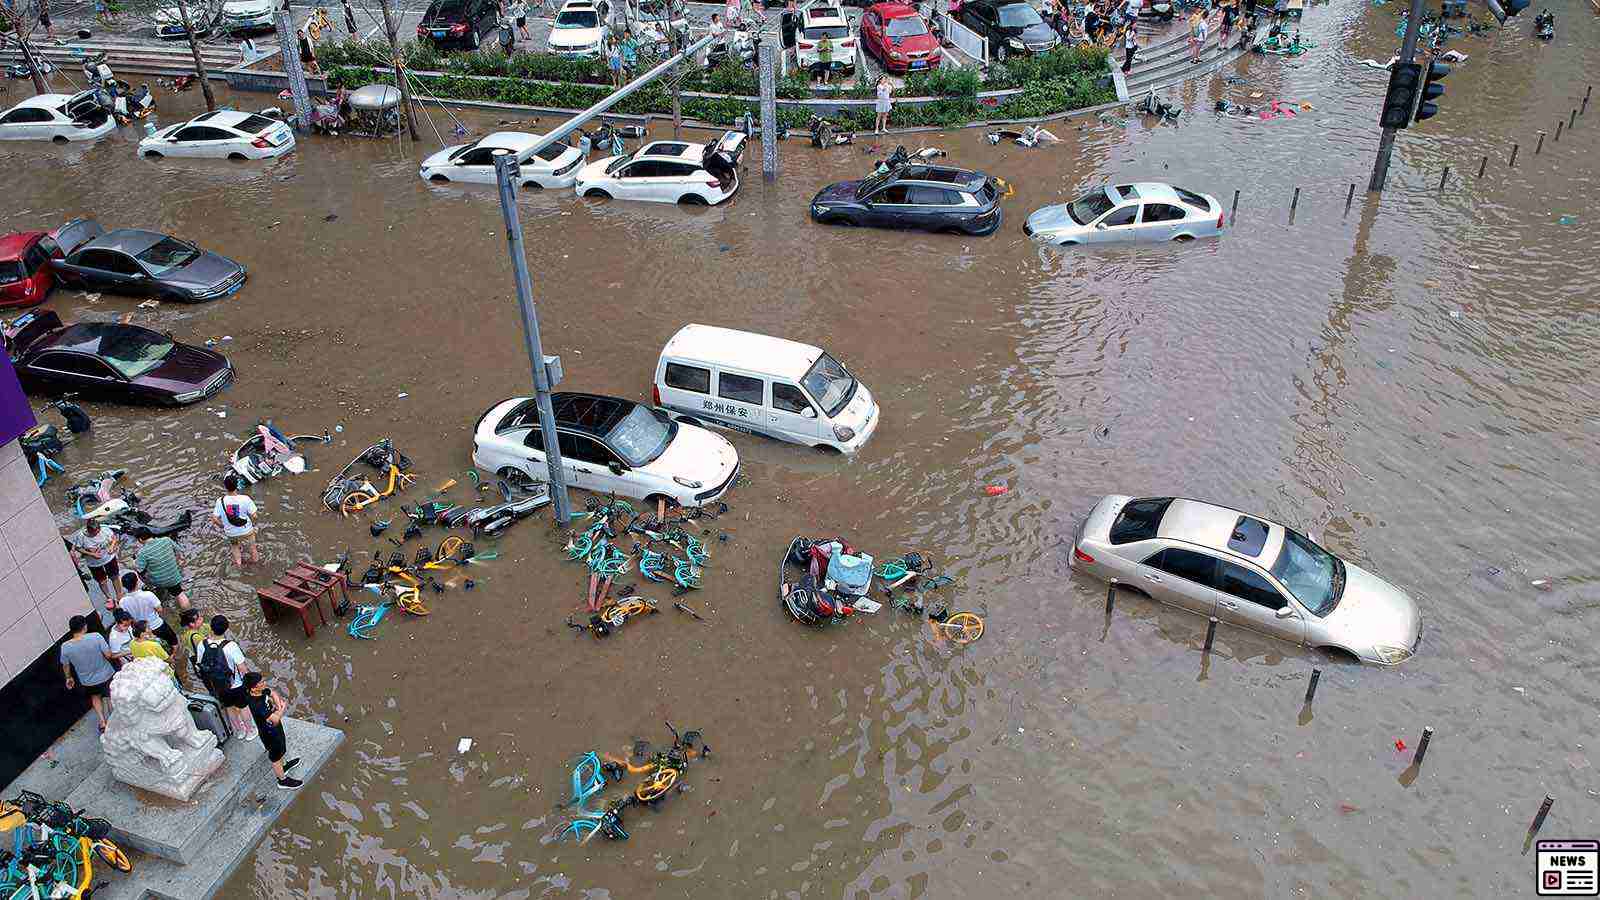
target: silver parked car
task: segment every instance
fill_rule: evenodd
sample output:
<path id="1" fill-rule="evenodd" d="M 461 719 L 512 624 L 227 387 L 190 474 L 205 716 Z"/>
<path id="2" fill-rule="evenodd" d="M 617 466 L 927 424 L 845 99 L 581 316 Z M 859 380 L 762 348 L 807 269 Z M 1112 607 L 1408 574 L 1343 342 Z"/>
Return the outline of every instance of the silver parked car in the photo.
<path id="1" fill-rule="evenodd" d="M 1304 534 L 1238 511 L 1200 501 L 1168 497 L 1139 499 L 1114 494 L 1099 501 L 1075 534 L 1073 568 L 1159 600 L 1227 623 L 1316 648 L 1346 652 L 1368 662 L 1393 666 L 1412 656 L 1420 639 L 1420 614 L 1414 601 L 1397 587 L 1333 555 Z"/>
<path id="2" fill-rule="evenodd" d="M 1094 243 L 1183 241 L 1220 235 L 1225 223 L 1225 216 L 1220 202 L 1214 197 L 1162 183 L 1143 182 L 1097 188 L 1069 203 L 1047 206 L 1033 212 L 1025 222 L 1024 232 L 1037 240 L 1062 246 Z"/>

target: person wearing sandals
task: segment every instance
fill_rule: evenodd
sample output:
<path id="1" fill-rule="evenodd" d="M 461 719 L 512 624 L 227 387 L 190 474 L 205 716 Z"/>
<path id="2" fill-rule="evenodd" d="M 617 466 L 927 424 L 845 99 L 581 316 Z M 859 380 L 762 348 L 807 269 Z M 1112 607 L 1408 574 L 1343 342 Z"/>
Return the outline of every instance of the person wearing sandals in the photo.
<path id="1" fill-rule="evenodd" d="M 112 662 L 115 658 L 103 635 L 87 631 L 87 618 L 77 614 L 69 620 L 70 638 L 62 644 L 59 655 L 65 676 L 65 686 L 69 691 L 80 687 L 87 696 L 98 719 L 99 733 L 105 732 L 111 704 L 109 686 L 116 670 Z"/>

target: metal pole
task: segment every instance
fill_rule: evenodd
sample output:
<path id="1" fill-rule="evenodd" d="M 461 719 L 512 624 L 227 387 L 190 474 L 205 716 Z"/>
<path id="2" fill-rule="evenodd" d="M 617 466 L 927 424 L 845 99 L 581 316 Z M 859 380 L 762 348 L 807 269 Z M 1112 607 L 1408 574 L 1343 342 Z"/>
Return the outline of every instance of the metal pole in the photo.
<path id="1" fill-rule="evenodd" d="M 1480 163 L 1480 169 L 1478 173 L 1478 178 L 1482 178 L 1486 169 L 1488 159 L 1488 155 L 1484 155 Z"/>
<path id="2" fill-rule="evenodd" d="M 1542 148 L 1546 134 L 1547 133 L 1542 130 L 1538 132 L 1539 138 L 1536 147 L 1535 155 L 1540 155 L 1542 152 Z"/>
<path id="3" fill-rule="evenodd" d="M 1433 729 L 1430 727 L 1425 727 L 1420 740 L 1413 757 L 1412 764 L 1414 766 L 1420 767 L 1423 761 L 1433 734 Z"/>
<path id="4" fill-rule="evenodd" d="M 532 370 L 541 430 L 545 437 L 544 452 L 548 469 L 548 479 L 557 523 L 564 527 L 571 521 L 571 507 L 559 443 L 551 438 L 557 434 L 551 397 L 551 385 L 542 346 L 530 275 L 527 266 L 516 197 L 514 179 L 517 167 L 515 156 L 508 152 L 495 155 L 495 167 L 509 251 L 514 271 L 517 299 L 523 322 L 526 348 Z"/>
<path id="5" fill-rule="evenodd" d="M 1563 123 L 1558 120 L 1558 123 L 1554 138 L 1554 141 L 1559 142 L 1565 125 L 1567 123 Z"/>
<path id="6" fill-rule="evenodd" d="M 1450 172 L 1450 166 L 1447 164 L 1444 168 L 1439 186 L 1439 191 L 1442 192 L 1446 185 Z"/>
<path id="7" fill-rule="evenodd" d="M 1291 223 L 1293 222 L 1301 192 L 1301 188 L 1296 186 L 1293 196 L 1289 213 L 1289 219 Z"/>
<path id="8" fill-rule="evenodd" d="M 288 77 L 295 113 L 295 129 L 300 132 L 308 128 L 312 109 L 303 66 L 300 57 L 290 11 L 280 7 L 275 14 L 275 19 L 284 70 Z"/>
<path id="9" fill-rule="evenodd" d="M 1350 210 L 1353 202 L 1353 198 L 1356 188 L 1355 184 L 1351 182 L 1347 196 L 1346 206 L 1344 210 L 1347 215 Z"/>
<path id="10" fill-rule="evenodd" d="M 1568 128 L 1569 132 L 1575 125 L 1575 120 L 1578 114 L 1578 110 L 1573 109 L 1569 115 Z"/>
<path id="11" fill-rule="evenodd" d="M 1240 190 L 1236 189 L 1233 197 L 1232 204 L 1229 215 L 1229 220 L 1232 221 L 1236 220 L 1237 210 L 1240 197 Z"/>
<path id="12" fill-rule="evenodd" d="M 758 47 L 761 128 L 763 175 L 766 181 L 776 180 L 778 173 L 777 132 L 777 118 L 775 90 L 775 49 L 770 40 L 760 40 Z"/>
<path id="13" fill-rule="evenodd" d="M 1381 192 L 1385 184 L 1397 128 L 1384 127 L 1369 187 L 1369 192 Z M 1409 64 L 1415 62 L 1415 53 L 1418 40 L 1419 24 L 1423 14 L 1423 0 L 1412 0 L 1402 47 L 1398 64 Z"/>
<path id="14" fill-rule="evenodd" d="M 1321 673 L 1321 669 L 1313 668 L 1304 699 L 1304 704 L 1308 706 L 1312 703 L 1315 694 L 1320 680 Z"/>
<path id="15" fill-rule="evenodd" d="M 1209 618 L 1206 636 L 1204 646 L 1204 652 L 1208 653 L 1211 652 L 1219 620 L 1216 616 Z"/>
<path id="16" fill-rule="evenodd" d="M 1112 614 L 1116 595 L 1116 589 L 1119 582 L 1114 578 L 1109 581 L 1107 590 L 1105 611 L 1108 616 Z"/>
<path id="17" fill-rule="evenodd" d="M 1544 799 L 1538 811 L 1529 828 L 1528 832 L 1530 836 L 1535 834 L 1541 829 L 1555 799 L 1549 795 L 1545 795 Z"/>
<path id="18" fill-rule="evenodd" d="M 667 59 L 587 109 L 545 134 L 528 152 L 534 154 L 565 137 L 569 133 L 599 116 L 612 106 L 659 78 L 679 63 L 709 45 L 714 40 L 715 34 L 708 34 Z"/>
<path id="19" fill-rule="evenodd" d="M 1514 168 L 1519 147 L 1519 144 L 1514 143 L 1510 157 L 1508 167 L 1510 168 Z"/>

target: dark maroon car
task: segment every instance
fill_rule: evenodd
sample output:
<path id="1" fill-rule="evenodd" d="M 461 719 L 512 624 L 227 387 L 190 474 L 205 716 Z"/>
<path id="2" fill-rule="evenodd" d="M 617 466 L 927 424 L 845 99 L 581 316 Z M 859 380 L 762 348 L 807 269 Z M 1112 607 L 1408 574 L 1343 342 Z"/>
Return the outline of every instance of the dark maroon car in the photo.
<path id="1" fill-rule="evenodd" d="M 29 313 L 11 322 L 5 332 L 6 347 L 25 389 L 47 393 L 74 393 L 103 400 L 162 405 L 180 405 L 196 402 L 218 392 L 232 381 L 233 369 L 226 357 L 210 350 L 183 344 L 148 328 L 111 322 L 86 322 L 63 325 L 57 314 L 49 310 Z"/>

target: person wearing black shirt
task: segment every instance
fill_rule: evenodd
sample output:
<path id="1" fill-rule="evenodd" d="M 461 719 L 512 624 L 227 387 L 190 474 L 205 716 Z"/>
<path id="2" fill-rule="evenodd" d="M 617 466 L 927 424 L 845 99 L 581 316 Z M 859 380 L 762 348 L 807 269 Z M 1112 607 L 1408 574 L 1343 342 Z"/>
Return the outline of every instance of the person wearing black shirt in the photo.
<path id="1" fill-rule="evenodd" d="M 275 773 L 279 787 L 286 790 L 295 790 L 304 783 L 286 773 L 300 762 L 298 757 L 285 761 L 286 749 L 286 739 L 282 724 L 282 719 L 286 705 L 281 695 L 267 686 L 260 672 L 250 672 L 244 676 L 243 685 L 248 697 L 248 707 L 256 723 L 259 734 Z"/>

